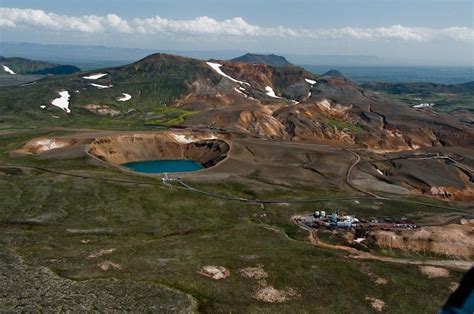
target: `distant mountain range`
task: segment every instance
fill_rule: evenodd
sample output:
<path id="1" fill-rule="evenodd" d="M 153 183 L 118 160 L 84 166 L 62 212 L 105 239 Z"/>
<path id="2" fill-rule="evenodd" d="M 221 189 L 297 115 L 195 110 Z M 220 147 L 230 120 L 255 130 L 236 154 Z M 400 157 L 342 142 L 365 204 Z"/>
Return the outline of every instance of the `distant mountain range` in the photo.
<path id="1" fill-rule="evenodd" d="M 0 45 L 0 55 L 20 57 L 44 60 L 55 62 L 74 64 L 84 69 L 108 66 L 124 65 L 152 54 L 158 52 L 173 54 L 177 54 L 188 57 L 200 59 L 214 59 L 229 60 L 245 54 L 246 52 L 238 50 L 191 51 L 183 51 L 164 49 L 148 49 L 74 45 L 65 45 L 9 42 L 2 42 Z M 309 55 L 287 54 L 280 54 L 290 63 L 301 65 L 374 65 L 387 63 L 386 61 L 375 56 L 328 55 Z M 250 54 L 250 57 L 257 58 L 258 54 Z"/>
<path id="2" fill-rule="evenodd" d="M 332 71 L 320 76 L 297 66 L 278 67 L 262 64 L 218 60 L 206 61 L 168 54 L 157 53 L 128 65 L 61 76 L 53 76 L 14 88 L 1 88 L 0 118 L 11 124 L 51 120 L 56 116 L 64 115 L 78 123 L 98 121 L 107 117 L 134 123 L 138 126 L 173 126 L 177 125 L 208 126 L 241 130 L 256 136 L 289 140 L 327 140 L 376 147 L 385 150 L 414 149 L 425 146 L 472 145 L 472 131 L 467 123 L 463 124 L 455 117 L 448 115 L 434 115 L 430 111 L 416 110 L 403 103 L 366 90 L 337 71 Z M 67 110 L 52 104 L 62 92 L 67 94 Z M 277 56 L 262 56 L 266 60 L 282 60 Z M 123 95 L 129 96 L 125 105 L 121 99 Z"/>
<path id="3" fill-rule="evenodd" d="M 230 60 L 230 61 L 237 62 L 264 64 L 276 67 L 291 66 L 292 64 L 285 57 L 272 54 L 265 55 L 263 54 L 258 54 L 248 53 L 244 55 Z"/>
<path id="4" fill-rule="evenodd" d="M 8 58 L 0 56 L 0 65 L 3 66 L 0 70 L 0 73 L 9 74 L 26 74 L 49 75 L 53 75 L 70 74 L 81 71 L 78 67 L 70 65 L 61 65 L 48 62 L 16 57 Z"/>
<path id="5" fill-rule="evenodd" d="M 313 55 L 279 54 L 292 64 L 303 66 L 307 70 L 314 73 L 324 73 L 332 69 L 337 69 L 352 80 L 360 83 L 372 81 L 399 82 L 431 82 L 447 84 L 455 84 L 467 82 L 474 80 L 472 67 L 465 67 L 453 66 L 449 67 L 435 66 L 402 66 L 395 62 L 373 56 Z M 105 68 L 129 64 L 157 52 L 157 49 L 142 49 L 96 46 L 42 44 L 30 43 L 0 42 L 0 55 L 8 57 L 20 57 L 47 61 L 53 63 L 70 64 L 86 70 Z M 247 52 L 236 50 L 204 51 L 178 51 L 162 50 L 161 52 L 180 55 L 192 58 L 204 60 L 214 59 L 221 60 L 229 60 L 237 58 Z M 257 56 L 255 53 L 250 56 Z"/>

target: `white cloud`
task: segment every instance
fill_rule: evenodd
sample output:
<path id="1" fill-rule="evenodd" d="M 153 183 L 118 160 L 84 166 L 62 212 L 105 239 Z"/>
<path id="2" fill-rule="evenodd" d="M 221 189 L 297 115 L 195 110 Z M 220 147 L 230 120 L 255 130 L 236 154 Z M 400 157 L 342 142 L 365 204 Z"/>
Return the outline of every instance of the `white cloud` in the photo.
<path id="1" fill-rule="evenodd" d="M 433 28 L 417 27 L 409 27 L 398 25 L 386 27 L 366 28 L 349 27 L 325 29 L 291 28 L 281 26 L 275 27 L 263 27 L 250 24 L 240 17 L 219 21 L 206 16 L 188 20 L 172 20 L 158 16 L 144 19 L 137 18 L 127 21 L 114 14 L 109 14 L 105 16 L 88 15 L 84 16 L 69 16 L 46 12 L 41 10 L 8 8 L 0 8 L 0 28 L 31 28 L 54 31 L 69 31 L 91 33 L 102 33 L 106 32 L 115 33 L 159 34 L 166 35 L 180 34 L 187 35 L 202 35 L 252 37 L 275 37 L 321 39 L 346 39 L 369 40 L 392 39 L 412 41 L 428 41 L 440 39 L 448 39 L 470 43 L 474 43 L 474 29 L 466 27 Z"/>

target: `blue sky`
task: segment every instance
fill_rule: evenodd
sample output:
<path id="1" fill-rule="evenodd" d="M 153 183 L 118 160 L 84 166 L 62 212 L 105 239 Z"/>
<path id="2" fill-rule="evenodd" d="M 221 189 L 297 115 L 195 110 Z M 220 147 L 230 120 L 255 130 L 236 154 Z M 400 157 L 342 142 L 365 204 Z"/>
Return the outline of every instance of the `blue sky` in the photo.
<path id="1" fill-rule="evenodd" d="M 1 0 L 1 7 L 34 8 L 69 15 L 82 15 L 91 14 L 102 15 L 110 13 L 115 13 L 125 18 L 146 17 L 157 15 L 177 19 L 192 18 L 205 15 L 220 19 L 224 19 L 241 16 L 250 22 L 272 26 L 276 25 L 329 27 L 348 26 L 371 27 L 385 25 L 401 24 L 409 26 L 430 26 L 434 27 L 467 26 L 473 27 L 473 1 L 443 0 L 401 0 L 395 1 L 383 0 L 272 0 L 177 0 L 62 0 Z"/>
<path id="2" fill-rule="evenodd" d="M 136 0 L 132 1 L 120 0 L 0 0 L 0 40 L 74 44 L 83 44 L 160 49 L 209 50 L 235 49 L 262 52 L 310 54 L 376 55 L 383 58 L 445 64 L 472 64 L 474 51 L 474 2 L 461 0 L 397 0 L 276 0 L 272 1 L 250 0 L 205 0 L 201 1 L 181 0 Z"/>

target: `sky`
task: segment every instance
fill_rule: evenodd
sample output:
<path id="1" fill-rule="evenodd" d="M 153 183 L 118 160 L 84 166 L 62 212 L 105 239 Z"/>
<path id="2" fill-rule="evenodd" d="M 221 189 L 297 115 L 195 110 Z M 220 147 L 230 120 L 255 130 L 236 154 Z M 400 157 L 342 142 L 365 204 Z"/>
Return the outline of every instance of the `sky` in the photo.
<path id="1" fill-rule="evenodd" d="M 228 49 L 264 53 L 277 53 L 311 55 L 366 55 L 412 63 L 448 65 L 474 65 L 474 1 L 467 0 L 281 0 L 134 0 L 0 0 L 0 41 L 92 45 L 169 50 L 224 50 Z"/>

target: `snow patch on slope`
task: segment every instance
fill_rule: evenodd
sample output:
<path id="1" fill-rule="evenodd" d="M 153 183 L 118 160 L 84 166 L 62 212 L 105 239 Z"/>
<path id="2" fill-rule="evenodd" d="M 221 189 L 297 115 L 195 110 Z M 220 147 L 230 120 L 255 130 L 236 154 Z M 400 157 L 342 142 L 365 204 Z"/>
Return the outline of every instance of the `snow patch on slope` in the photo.
<path id="1" fill-rule="evenodd" d="M 206 62 L 210 67 L 220 75 L 229 79 L 234 82 L 241 84 L 244 84 L 250 86 L 250 84 L 246 82 L 240 81 L 233 78 L 226 74 L 220 69 L 222 66 L 221 64 L 210 62 Z"/>
<path id="2" fill-rule="evenodd" d="M 13 74 L 17 74 L 7 66 L 3 65 L 2 66 L 3 68 L 5 72 L 6 72 L 13 75 Z"/>
<path id="3" fill-rule="evenodd" d="M 249 96 L 240 90 L 241 89 L 234 88 L 234 89 L 237 93 L 241 94 L 245 97 L 247 98 Z"/>
<path id="4" fill-rule="evenodd" d="M 265 86 L 266 94 L 269 96 L 273 98 L 282 99 L 283 99 L 283 98 L 276 95 L 272 87 L 268 86 L 266 88 Z"/>
<path id="5" fill-rule="evenodd" d="M 114 85 L 107 85 L 109 86 L 103 85 L 92 83 L 90 83 L 90 85 L 98 88 L 99 89 L 105 89 L 110 88 Z"/>
<path id="6" fill-rule="evenodd" d="M 106 73 L 96 73 L 98 74 L 93 74 L 88 76 L 82 77 L 85 79 L 91 80 L 95 80 L 103 77 L 107 75 Z"/>
<path id="7" fill-rule="evenodd" d="M 63 92 L 59 92 L 60 97 L 55 99 L 51 102 L 52 105 L 58 107 L 62 109 L 68 113 L 70 113 L 69 105 L 69 101 L 70 95 L 68 91 L 61 91 Z"/>
<path id="8" fill-rule="evenodd" d="M 305 77 L 305 81 L 311 85 L 312 88 L 317 82 L 317 81 L 306 78 Z M 312 94 L 311 89 L 308 94 L 307 98 L 310 98 Z"/>
<path id="9" fill-rule="evenodd" d="M 432 107 L 436 104 L 432 103 L 422 103 L 418 105 L 414 105 L 413 107 L 416 108 L 427 108 Z"/>
<path id="10" fill-rule="evenodd" d="M 123 96 L 116 99 L 119 101 L 124 102 L 129 100 L 133 97 L 131 95 L 126 93 L 122 93 L 123 95 Z"/>

